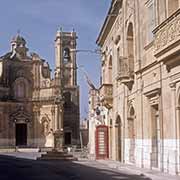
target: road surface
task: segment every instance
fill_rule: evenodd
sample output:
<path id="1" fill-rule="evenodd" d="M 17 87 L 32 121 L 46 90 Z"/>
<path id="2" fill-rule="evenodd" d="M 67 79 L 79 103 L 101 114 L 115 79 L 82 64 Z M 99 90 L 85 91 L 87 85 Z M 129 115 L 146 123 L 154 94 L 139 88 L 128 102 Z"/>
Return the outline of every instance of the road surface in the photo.
<path id="1" fill-rule="evenodd" d="M 104 165 L 99 164 L 98 162 L 92 161 L 68 162 L 67 160 L 66 162 L 62 161 L 39 161 L 20 159 L 13 157 L 4 156 L 0 156 L 0 180 L 119 180 L 117 179 L 126 180 L 149 180 L 151 179 L 144 176 L 141 176 L 125 173 L 111 169 Z"/>

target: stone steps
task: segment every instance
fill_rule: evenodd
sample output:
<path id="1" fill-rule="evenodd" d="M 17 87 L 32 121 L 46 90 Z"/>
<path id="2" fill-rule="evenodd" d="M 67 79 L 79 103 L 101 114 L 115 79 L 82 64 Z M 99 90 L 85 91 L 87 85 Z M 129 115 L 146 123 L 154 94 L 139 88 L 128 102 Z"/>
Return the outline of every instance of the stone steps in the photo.
<path id="1" fill-rule="evenodd" d="M 28 152 L 26 153 L 31 152 L 39 152 L 39 148 L 17 148 L 16 150 L 19 152 Z"/>
<path id="2" fill-rule="evenodd" d="M 57 160 L 72 161 L 77 161 L 78 159 L 74 157 L 72 157 L 74 156 L 65 152 L 57 152 L 51 151 L 49 152 L 45 153 L 47 154 L 42 154 L 41 157 L 37 158 L 37 160 Z"/>

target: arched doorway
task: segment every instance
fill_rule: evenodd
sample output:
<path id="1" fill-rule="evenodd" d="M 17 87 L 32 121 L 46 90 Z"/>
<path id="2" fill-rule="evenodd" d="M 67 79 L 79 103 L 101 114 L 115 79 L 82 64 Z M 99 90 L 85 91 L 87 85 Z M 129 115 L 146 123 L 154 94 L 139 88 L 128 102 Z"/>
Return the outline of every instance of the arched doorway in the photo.
<path id="1" fill-rule="evenodd" d="M 158 104 L 154 104 L 156 105 L 151 106 L 151 126 L 152 130 L 151 128 L 152 134 L 152 152 L 151 161 L 152 167 L 157 168 L 159 168 L 160 164 L 160 155 L 161 143 L 160 145 L 161 139 L 160 135 L 161 129 L 159 115 L 159 108 Z"/>
<path id="2" fill-rule="evenodd" d="M 29 132 L 29 128 L 28 124 L 32 122 L 32 117 L 30 113 L 25 110 L 24 106 L 19 106 L 15 112 L 10 115 L 10 121 L 14 123 L 15 129 L 15 145 L 18 146 L 24 146 L 28 145 L 28 141 L 29 135 L 28 137 Z"/>
<path id="3" fill-rule="evenodd" d="M 116 157 L 118 158 L 115 158 L 119 161 L 122 161 L 122 136 L 121 123 L 121 119 L 119 115 L 118 115 L 116 119 L 115 129 L 116 141 Z"/>
<path id="4" fill-rule="evenodd" d="M 135 163 L 135 130 L 134 125 L 135 115 L 135 111 L 133 107 L 131 106 L 129 110 L 128 119 L 128 131 L 129 147 L 129 160 L 131 163 Z"/>

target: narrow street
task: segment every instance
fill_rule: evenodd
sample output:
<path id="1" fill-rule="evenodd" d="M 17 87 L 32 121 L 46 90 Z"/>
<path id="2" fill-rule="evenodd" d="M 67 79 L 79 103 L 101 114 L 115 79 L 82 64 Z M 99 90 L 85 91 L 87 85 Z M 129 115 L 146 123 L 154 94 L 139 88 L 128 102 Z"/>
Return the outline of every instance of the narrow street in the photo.
<path id="1" fill-rule="evenodd" d="M 52 161 L 37 161 L 21 159 L 13 158 L 15 157 L 0 156 L 0 180 L 12 180 L 10 179 L 17 180 L 111 180 L 115 179 L 134 180 L 149 180 L 151 179 L 144 176 L 140 176 L 127 174 L 122 172 L 110 169 L 107 166 L 99 164 L 98 162 L 91 162 L 91 163 L 83 161 L 79 162 L 74 162 Z"/>

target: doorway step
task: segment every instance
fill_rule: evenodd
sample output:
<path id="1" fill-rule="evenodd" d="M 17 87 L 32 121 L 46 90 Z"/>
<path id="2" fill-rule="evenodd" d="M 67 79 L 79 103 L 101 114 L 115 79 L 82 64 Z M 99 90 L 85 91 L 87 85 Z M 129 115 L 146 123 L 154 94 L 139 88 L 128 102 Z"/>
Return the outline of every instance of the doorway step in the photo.
<path id="1" fill-rule="evenodd" d="M 56 160 L 71 161 L 77 161 L 78 159 L 73 156 L 74 155 L 69 154 L 66 152 L 52 151 L 47 152 L 46 154 L 42 154 L 41 157 L 37 158 L 37 160 Z"/>
<path id="2" fill-rule="evenodd" d="M 17 152 L 23 152 L 28 153 L 29 152 L 30 153 L 35 152 L 39 152 L 39 148 L 28 148 L 18 147 L 16 148 Z"/>

